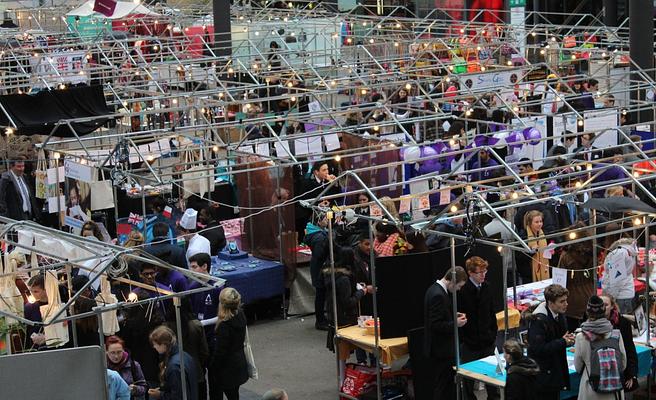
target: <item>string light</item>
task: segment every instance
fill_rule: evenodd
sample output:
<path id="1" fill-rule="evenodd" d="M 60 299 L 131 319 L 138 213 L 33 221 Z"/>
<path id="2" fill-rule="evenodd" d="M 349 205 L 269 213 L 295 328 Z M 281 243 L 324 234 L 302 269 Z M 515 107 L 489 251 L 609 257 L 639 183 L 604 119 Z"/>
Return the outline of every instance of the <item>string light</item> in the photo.
<path id="1" fill-rule="evenodd" d="M 454 206 L 451 206 L 450 210 L 453 214 L 454 213 L 458 211 L 458 207 L 456 205 L 452 205 Z"/>
<path id="2" fill-rule="evenodd" d="M 575 232 L 570 232 L 569 235 L 568 234 L 570 240 L 573 240 L 577 238 L 577 233 Z"/>
<path id="3" fill-rule="evenodd" d="M 213 146 L 212 150 L 214 151 L 212 152 L 216 152 L 215 153 L 219 151 L 219 147 L 215 145 L 216 146 Z"/>
<path id="4" fill-rule="evenodd" d="M 634 225 L 637 226 L 641 225 L 642 224 L 642 220 L 639 218 L 635 218 L 634 221 Z"/>
<path id="5" fill-rule="evenodd" d="M 340 155 L 336 155 L 334 158 L 334 159 L 336 162 L 340 162 L 341 161 L 341 157 Z"/>

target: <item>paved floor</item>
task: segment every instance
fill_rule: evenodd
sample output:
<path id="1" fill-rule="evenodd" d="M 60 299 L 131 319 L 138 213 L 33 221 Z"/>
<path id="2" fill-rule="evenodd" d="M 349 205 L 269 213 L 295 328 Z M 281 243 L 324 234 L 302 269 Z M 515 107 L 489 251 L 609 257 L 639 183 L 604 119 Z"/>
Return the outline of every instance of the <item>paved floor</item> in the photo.
<path id="1" fill-rule="evenodd" d="M 305 318 L 292 318 L 288 320 L 265 320 L 249 324 L 249 335 L 254 356 L 259 374 L 259 380 L 251 380 L 241 387 L 240 400 L 259 400 L 264 392 L 277 386 L 287 391 L 291 400 L 337 400 L 336 360 L 333 353 L 326 349 L 326 332 L 314 330 L 314 316 Z"/>

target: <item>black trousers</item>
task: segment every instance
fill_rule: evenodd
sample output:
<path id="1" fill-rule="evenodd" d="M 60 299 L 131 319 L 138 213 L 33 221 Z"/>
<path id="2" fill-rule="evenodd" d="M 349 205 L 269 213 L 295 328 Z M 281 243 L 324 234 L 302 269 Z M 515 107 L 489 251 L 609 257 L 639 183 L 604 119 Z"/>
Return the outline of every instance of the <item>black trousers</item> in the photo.
<path id="1" fill-rule="evenodd" d="M 327 320 L 325 314 L 326 290 L 325 286 L 323 287 L 315 287 L 315 322 L 318 323 L 326 322 Z"/>
<path id="2" fill-rule="evenodd" d="M 493 344 L 482 349 L 474 349 L 464 343 L 461 346 L 461 363 L 465 363 L 477 360 L 494 354 L 494 344 Z M 464 400 L 476 400 L 476 397 L 474 393 L 474 381 L 470 379 L 465 379 L 463 382 Z M 486 385 L 487 399 L 500 399 L 498 388 L 492 385 Z"/>
<path id="3" fill-rule="evenodd" d="M 239 387 L 231 388 L 225 388 L 217 387 L 214 385 L 210 384 L 210 400 L 224 400 L 224 393 L 227 400 L 239 400 Z"/>
<path id="4" fill-rule="evenodd" d="M 433 378 L 432 386 L 433 400 L 456 400 L 455 370 L 453 368 L 454 363 L 453 360 L 445 359 L 430 359 L 431 369 L 431 375 Z"/>

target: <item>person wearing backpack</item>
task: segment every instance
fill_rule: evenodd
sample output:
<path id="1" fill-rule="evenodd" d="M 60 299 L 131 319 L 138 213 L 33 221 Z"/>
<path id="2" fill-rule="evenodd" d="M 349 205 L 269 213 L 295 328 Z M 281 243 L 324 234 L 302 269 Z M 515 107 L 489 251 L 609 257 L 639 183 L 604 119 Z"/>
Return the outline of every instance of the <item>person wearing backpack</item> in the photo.
<path id="1" fill-rule="evenodd" d="M 587 400 L 624 399 L 623 383 L 624 384 L 623 374 L 626 364 L 626 354 L 620 331 L 614 330 L 610 321 L 606 318 L 604 300 L 597 296 L 591 296 L 588 302 L 587 309 L 588 320 L 581 325 L 581 332 L 577 334 L 575 342 L 575 355 L 574 362 L 576 371 L 581 375 L 578 398 Z"/>

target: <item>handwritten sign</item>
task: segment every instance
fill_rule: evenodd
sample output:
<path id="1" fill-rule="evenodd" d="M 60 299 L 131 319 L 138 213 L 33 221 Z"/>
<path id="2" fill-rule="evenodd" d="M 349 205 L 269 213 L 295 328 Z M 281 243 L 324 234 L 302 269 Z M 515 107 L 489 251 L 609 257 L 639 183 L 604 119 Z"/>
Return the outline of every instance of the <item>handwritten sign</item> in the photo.
<path id="1" fill-rule="evenodd" d="M 553 284 L 557 284 L 565 288 L 567 287 L 567 270 L 565 269 L 558 268 L 554 267 L 553 269 L 552 267 L 552 274 Z"/>
<path id="2" fill-rule="evenodd" d="M 66 177 L 86 182 L 93 182 L 92 172 L 92 168 L 87 165 L 80 164 L 67 159 L 66 159 L 64 163 L 64 172 Z"/>

